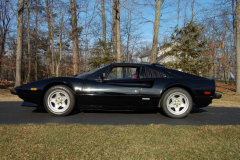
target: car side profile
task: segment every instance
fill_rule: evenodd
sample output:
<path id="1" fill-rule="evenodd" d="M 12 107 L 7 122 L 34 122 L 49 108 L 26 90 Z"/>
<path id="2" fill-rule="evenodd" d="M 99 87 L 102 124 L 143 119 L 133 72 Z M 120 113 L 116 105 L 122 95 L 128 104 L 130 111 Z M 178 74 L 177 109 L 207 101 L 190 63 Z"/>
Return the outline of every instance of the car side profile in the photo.
<path id="1" fill-rule="evenodd" d="M 39 106 L 44 105 L 45 109 L 51 114 L 55 116 L 65 116 L 69 114 L 77 107 L 81 110 L 133 110 L 146 109 L 161 108 L 166 115 L 173 118 L 181 118 L 185 117 L 189 114 L 193 107 L 206 107 L 211 103 L 213 98 L 221 98 L 221 94 L 215 93 L 215 82 L 213 79 L 209 79 L 174 70 L 165 67 L 159 64 L 122 63 L 112 63 L 87 73 L 73 77 L 60 77 L 41 80 L 33 82 L 17 87 L 11 91 L 11 93 L 17 95 L 26 102 L 37 104 Z"/>

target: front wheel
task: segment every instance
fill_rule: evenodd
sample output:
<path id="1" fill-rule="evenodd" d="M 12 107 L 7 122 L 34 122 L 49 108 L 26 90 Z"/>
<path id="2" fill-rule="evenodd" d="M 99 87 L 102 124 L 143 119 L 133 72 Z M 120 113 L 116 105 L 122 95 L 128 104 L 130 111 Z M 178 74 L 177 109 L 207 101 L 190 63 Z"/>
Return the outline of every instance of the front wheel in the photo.
<path id="1" fill-rule="evenodd" d="M 161 100 L 160 105 L 164 113 L 168 116 L 172 118 L 183 118 L 187 116 L 190 112 L 192 109 L 193 104 L 191 95 L 185 90 L 181 88 L 172 88 L 165 92 L 162 99 Z"/>
<path id="2" fill-rule="evenodd" d="M 56 85 L 47 90 L 47 91 L 44 96 L 44 106 L 47 111 L 51 114 L 55 116 L 65 116 L 69 114 L 73 111 L 75 103 L 75 97 L 73 92 L 69 87 L 62 85 Z"/>

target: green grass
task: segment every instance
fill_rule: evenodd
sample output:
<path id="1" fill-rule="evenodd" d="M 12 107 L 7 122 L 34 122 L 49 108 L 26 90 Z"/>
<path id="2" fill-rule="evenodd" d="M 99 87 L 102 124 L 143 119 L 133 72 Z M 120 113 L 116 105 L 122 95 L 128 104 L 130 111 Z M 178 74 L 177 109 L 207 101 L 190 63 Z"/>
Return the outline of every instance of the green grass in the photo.
<path id="1" fill-rule="evenodd" d="M 25 125 L 0 125 L 0 159 L 108 159 L 181 159 L 240 159 L 240 126 L 177 126 L 159 125 L 137 126 L 133 125 L 123 126 L 113 126 L 107 125 L 103 126 L 81 125 L 68 125 L 50 124 L 42 125 L 29 124 Z"/>

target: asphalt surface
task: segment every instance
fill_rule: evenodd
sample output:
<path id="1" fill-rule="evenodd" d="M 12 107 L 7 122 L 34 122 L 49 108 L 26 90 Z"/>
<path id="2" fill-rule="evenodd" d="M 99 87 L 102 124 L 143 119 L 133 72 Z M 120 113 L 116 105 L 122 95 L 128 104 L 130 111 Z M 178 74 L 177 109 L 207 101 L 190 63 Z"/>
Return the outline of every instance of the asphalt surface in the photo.
<path id="1" fill-rule="evenodd" d="M 111 111 L 95 111 L 81 112 L 77 112 L 69 116 L 63 117 L 54 117 L 47 113 L 44 109 L 40 109 L 36 107 L 25 107 L 21 106 L 22 102 L 0 102 L 0 124 L 23 124 L 32 123 L 43 124 L 48 123 L 71 124 L 80 124 L 103 125 L 144 125 L 155 124 L 178 125 L 240 125 L 240 108 L 211 107 L 208 107 L 200 109 L 194 108 L 189 116 L 183 119 L 175 119 L 169 118 L 160 113 L 156 111 L 149 111 L 135 112 L 131 111 L 125 112 Z"/>

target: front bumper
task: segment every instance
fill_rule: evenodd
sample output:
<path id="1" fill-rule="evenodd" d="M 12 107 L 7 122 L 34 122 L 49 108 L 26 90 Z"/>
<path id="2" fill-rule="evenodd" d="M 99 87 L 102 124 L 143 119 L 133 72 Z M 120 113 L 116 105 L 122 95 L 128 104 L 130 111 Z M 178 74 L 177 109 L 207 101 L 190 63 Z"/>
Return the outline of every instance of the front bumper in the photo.
<path id="1" fill-rule="evenodd" d="M 17 93 L 15 89 L 11 89 L 13 90 L 10 90 L 11 94 L 16 95 L 17 95 Z"/>
<path id="2" fill-rule="evenodd" d="M 219 99 L 223 96 L 221 94 L 215 93 L 214 95 L 214 99 Z"/>

